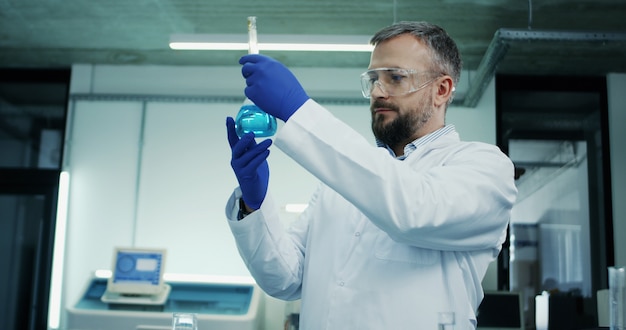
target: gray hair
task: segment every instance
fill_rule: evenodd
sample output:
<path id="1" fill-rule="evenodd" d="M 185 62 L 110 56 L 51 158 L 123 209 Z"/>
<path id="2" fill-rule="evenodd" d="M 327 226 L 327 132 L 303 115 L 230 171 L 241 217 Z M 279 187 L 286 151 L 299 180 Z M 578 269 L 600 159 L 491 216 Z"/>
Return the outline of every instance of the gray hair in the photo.
<path id="1" fill-rule="evenodd" d="M 459 51 L 456 44 L 443 28 L 433 24 L 425 22 L 418 22 L 402 21 L 393 24 L 380 30 L 371 38 L 370 43 L 375 46 L 381 42 L 393 38 L 402 34 L 409 33 L 416 37 L 427 45 L 432 54 L 434 69 L 451 76 L 456 86 L 460 78 L 462 63 Z"/>

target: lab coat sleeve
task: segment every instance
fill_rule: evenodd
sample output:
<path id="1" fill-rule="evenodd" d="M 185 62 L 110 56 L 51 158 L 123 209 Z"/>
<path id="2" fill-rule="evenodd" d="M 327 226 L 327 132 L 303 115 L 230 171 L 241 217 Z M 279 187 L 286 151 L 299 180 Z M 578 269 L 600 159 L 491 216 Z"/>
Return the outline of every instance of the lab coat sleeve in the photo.
<path id="1" fill-rule="evenodd" d="M 299 241 L 298 235 L 288 234 L 284 229 L 278 218 L 278 212 L 269 193 L 262 204 L 260 209 L 250 214 L 241 220 L 237 221 L 238 201 L 241 196 L 241 190 L 237 187 L 227 202 L 225 211 L 228 223 L 236 241 L 239 252 L 247 267 L 259 286 L 269 295 L 286 300 L 300 299 L 303 260 L 304 260 L 303 243 Z"/>
<path id="2" fill-rule="evenodd" d="M 313 100 L 308 100 L 285 124 L 275 139 L 275 145 L 319 179 L 353 204 L 377 226 L 383 230 L 395 241 L 429 249 L 467 251 L 489 248 L 499 249 L 503 241 L 511 210 L 517 192 L 513 180 L 513 167 L 511 161 L 494 146 L 482 143 L 452 143 L 446 146 L 444 159 L 441 163 L 430 166 L 420 166 L 420 160 L 410 159 L 399 161 L 389 155 L 385 149 L 372 146 L 367 140 L 347 125 L 336 118 Z"/>

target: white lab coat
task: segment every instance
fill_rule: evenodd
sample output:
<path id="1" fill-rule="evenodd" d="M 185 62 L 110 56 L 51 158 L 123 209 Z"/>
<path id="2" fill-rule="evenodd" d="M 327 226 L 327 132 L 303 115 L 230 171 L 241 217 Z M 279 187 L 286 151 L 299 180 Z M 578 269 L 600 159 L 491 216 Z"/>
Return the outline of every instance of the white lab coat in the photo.
<path id="1" fill-rule="evenodd" d="M 374 147 L 356 132 L 310 99 L 285 124 L 275 139 L 275 145 L 322 181 L 304 213 L 286 230 L 278 220 L 278 211 L 269 192 L 260 209 L 240 221 L 236 221 L 240 192 L 237 188 L 226 205 L 226 213 L 241 255 L 258 284 L 270 295 L 286 300 L 301 299 L 300 328 L 305 330 L 340 329 L 437 329 L 439 312 L 455 311 L 456 330 L 475 328 L 475 312 L 483 296 L 481 281 L 490 263 L 496 258 L 505 239 L 511 209 L 517 193 L 512 162 L 495 146 L 474 142 L 461 142 L 457 133 L 453 131 L 418 148 L 403 161 L 395 159 L 386 149 Z"/>

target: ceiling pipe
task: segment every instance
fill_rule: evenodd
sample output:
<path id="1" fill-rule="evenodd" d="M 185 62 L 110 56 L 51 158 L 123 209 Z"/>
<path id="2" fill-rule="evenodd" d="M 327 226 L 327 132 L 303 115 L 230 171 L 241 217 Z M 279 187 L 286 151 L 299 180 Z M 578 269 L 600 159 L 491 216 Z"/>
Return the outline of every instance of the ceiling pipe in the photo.
<path id="1" fill-rule="evenodd" d="M 497 30 L 487 49 L 487 50 L 478 67 L 476 74 L 470 83 L 469 87 L 463 102 L 463 106 L 468 107 L 475 107 L 495 74 L 498 65 L 506 55 L 512 43 L 517 42 L 549 41 L 556 42 L 596 42 L 600 43 L 617 42 L 626 42 L 626 33 L 588 32 L 546 31 L 540 31 L 513 29 L 502 28 Z"/>

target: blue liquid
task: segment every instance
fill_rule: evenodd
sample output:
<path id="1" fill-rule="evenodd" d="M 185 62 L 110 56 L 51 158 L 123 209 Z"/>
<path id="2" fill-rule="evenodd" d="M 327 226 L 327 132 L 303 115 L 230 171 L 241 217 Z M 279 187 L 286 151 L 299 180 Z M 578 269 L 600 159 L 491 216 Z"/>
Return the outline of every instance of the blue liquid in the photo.
<path id="1" fill-rule="evenodd" d="M 243 104 L 236 117 L 235 122 L 236 133 L 240 137 L 249 132 L 253 132 L 256 137 L 268 137 L 274 135 L 277 129 L 277 121 L 275 117 L 266 113 L 257 106 L 253 104 Z"/>

